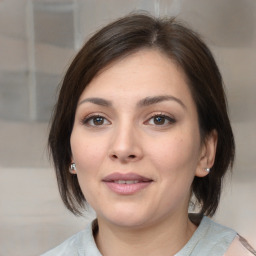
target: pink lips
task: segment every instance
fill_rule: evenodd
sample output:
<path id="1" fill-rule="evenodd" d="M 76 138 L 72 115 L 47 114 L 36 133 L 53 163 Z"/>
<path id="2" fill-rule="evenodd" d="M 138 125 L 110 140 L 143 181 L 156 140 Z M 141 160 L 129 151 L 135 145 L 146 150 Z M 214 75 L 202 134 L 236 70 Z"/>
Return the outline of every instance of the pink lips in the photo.
<path id="1" fill-rule="evenodd" d="M 124 174 L 120 173 L 112 173 L 104 178 L 103 181 L 107 186 L 110 190 L 118 194 L 126 195 L 130 195 L 135 193 L 145 188 L 151 184 L 153 180 L 139 175 L 134 173 L 128 173 Z"/>

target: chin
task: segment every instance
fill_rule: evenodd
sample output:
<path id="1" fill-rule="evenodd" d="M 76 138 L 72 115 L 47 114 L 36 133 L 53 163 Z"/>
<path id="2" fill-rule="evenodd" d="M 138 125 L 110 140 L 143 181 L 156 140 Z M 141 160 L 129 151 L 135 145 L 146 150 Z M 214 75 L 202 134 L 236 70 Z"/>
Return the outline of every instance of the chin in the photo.
<path id="1" fill-rule="evenodd" d="M 152 217 L 146 216 L 149 214 L 143 214 L 143 213 L 133 209 L 128 209 L 123 207 L 123 209 L 112 209 L 112 211 L 103 213 L 103 214 L 97 216 L 105 222 L 108 222 L 114 225 L 127 228 L 139 228 L 145 226 L 145 224 L 149 221 L 146 221 L 152 219 Z"/>
<path id="2" fill-rule="evenodd" d="M 143 218 L 132 218 L 129 216 L 125 217 L 127 218 L 122 218 L 114 219 L 112 220 L 112 224 L 113 224 L 120 227 L 130 229 L 136 229 L 145 227 L 147 225 L 147 221 Z"/>

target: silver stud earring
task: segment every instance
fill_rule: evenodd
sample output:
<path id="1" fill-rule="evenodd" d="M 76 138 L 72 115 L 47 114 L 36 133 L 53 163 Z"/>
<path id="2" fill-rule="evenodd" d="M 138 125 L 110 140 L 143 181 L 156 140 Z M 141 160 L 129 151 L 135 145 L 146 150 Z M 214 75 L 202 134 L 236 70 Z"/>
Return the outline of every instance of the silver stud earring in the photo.
<path id="1" fill-rule="evenodd" d="M 70 173 L 74 174 L 76 170 L 76 164 L 75 163 L 71 163 L 70 168 L 69 169 Z"/>
<path id="2" fill-rule="evenodd" d="M 205 171 L 209 173 L 210 172 L 210 168 L 205 168 Z"/>

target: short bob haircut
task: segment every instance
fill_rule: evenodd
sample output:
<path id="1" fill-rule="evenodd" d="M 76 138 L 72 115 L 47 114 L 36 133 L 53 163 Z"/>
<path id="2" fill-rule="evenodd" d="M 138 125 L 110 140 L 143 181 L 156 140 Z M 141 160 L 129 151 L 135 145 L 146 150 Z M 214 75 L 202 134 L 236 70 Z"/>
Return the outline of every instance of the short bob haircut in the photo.
<path id="1" fill-rule="evenodd" d="M 227 112 L 227 104 L 221 74 L 210 51 L 198 34 L 173 18 L 156 18 L 146 14 L 134 13 L 117 20 L 101 29 L 88 40 L 76 56 L 68 69 L 64 78 L 57 103 L 54 110 L 48 142 L 50 151 L 55 167 L 60 194 L 65 205 L 74 215 L 81 215 L 86 206 L 86 200 L 80 188 L 77 177 L 69 172 L 72 155 L 70 141 L 77 104 L 80 96 L 86 87 L 99 72 L 111 63 L 142 49 L 154 49 L 166 55 L 180 67 L 185 73 L 188 85 L 197 108 L 202 143 L 213 130 L 217 130 L 218 138 L 215 162 L 209 174 L 203 178 L 195 177 L 191 187 L 191 193 L 195 198 L 200 208 L 200 214 L 213 216 L 217 209 L 220 197 L 223 178 L 226 172 L 233 164 L 235 152 L 235 146 L 233 134 Z"/>

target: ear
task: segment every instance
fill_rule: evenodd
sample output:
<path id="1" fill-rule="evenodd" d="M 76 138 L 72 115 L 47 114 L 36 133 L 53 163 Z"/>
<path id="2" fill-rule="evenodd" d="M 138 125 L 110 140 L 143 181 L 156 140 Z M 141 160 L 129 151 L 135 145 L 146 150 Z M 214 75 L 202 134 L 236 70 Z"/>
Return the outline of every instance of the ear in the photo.
<path id="1" fill-rule="evenodd" d="M 205 177 L 208 173 L 206 170 L 206 168 L 210 168 L 213 166 L 215 158 L 217 145 L 218 137 L 217 131 L 216 130 L 212 130 L 210 134 L 206 136 L 206 137 L 203 143 L 202 144 L 200 156 L 195 175 L 198 177 Z"/>
<path id="2" fill-rule="evenodd" d="M 77 173 L 76 170 L 76 166 L 72 157 L 71 160 L 69 167 L 69 172 L 72 174 L 76 174 Z"/>

